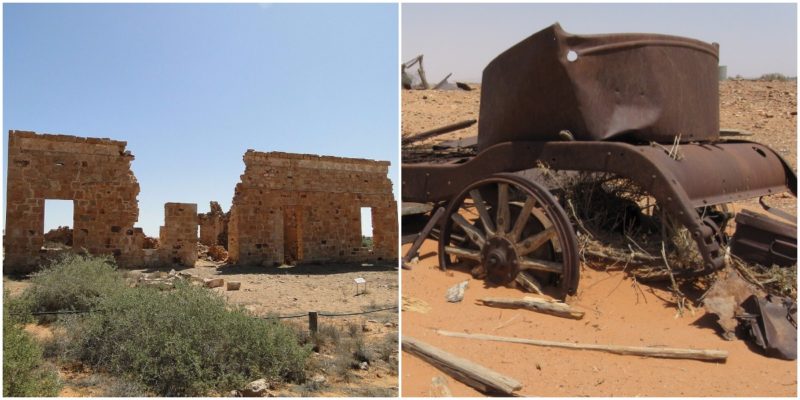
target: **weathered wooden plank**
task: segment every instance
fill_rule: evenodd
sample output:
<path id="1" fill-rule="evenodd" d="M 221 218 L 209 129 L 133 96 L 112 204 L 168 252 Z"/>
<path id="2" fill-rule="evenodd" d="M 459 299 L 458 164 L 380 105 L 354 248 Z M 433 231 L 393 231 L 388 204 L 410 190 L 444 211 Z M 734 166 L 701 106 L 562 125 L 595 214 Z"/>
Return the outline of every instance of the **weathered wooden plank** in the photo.
<path id="1" fill-rule="evenodd" d="M 584 312 L 575 310 L 565 303 L 560 303 L 533 297 L 525 297 L 522 299 L 498 298 L 486 298 L 477 300 L 486 306 L 505 308 L 520 308 L 565 318 L 578 319 L 583 319 Z"/>
<path id="2" fill-rule="evenodd" d="M 402 350 L 417 356 L 458 380 L 484 393 L 497 392 L 508 395 L 522 388 L 521 383 L 509 377 L 470 361 L 457 356 L 408 336 L 402 335 Z"/>
<path id="3" fill-rule="evenodd" d="M 724 362 L 728 356 L 728 352 L 723 350 L 693 349 L 670 348 L 664 347 L 646 347 L 592 344 L 569 343 L 532 339 L 505 337 L 482 334 L 472 334 L 437 330 L 437 333 L 444 336 L 471 339 L 515 343 L 547 347 L 552 347 L 583 350 L 590 350 L 599 351 L 622 355 L 631 355 L 649 357 L 680 359 L 690 359 L 706 361 Z"/>

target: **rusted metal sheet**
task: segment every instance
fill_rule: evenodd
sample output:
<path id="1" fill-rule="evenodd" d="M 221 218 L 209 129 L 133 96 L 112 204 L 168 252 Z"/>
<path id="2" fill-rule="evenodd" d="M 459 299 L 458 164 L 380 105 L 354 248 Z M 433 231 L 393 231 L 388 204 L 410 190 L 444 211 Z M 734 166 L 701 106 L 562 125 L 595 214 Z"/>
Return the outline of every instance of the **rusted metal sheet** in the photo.
<path id="1" fill-rule="evenodd" d="M 740 318 L 749 326 L 751 335 L 756 345 L 762 349 L 767 356 L 787 360 L 797 360 L 797 305 L 795 301 L 789 298 L 784 298 L 768 296 L 765 298 L 754 296 L 747 299 L 741 306 L 749 313 Z"/>
<path id="2" fill-rule="evenodd" d="M 522 41 L 496 57 L 483 71 L 478 144 L 479 151 L 501 142 L 528 140 L 558 140 L 559 131 L 569 130 L 578 141 L 609 140 L 671 142 L 678 135 L 683 142 L 716 140 L 719 136 L 718 45 L 680 37 L 651 34 L 574 35 L 565 32 L 557 23 Z"/>
<path id="3" fill-rule="evenodd" d="M 747 210 L 742 210 L 736 217 L 736 230 L 731 242 L 731 253 L 750 263 L 756 263 L 768 267 L 774 265 L 789 266 L 797 263 L 797 227 Z"/>

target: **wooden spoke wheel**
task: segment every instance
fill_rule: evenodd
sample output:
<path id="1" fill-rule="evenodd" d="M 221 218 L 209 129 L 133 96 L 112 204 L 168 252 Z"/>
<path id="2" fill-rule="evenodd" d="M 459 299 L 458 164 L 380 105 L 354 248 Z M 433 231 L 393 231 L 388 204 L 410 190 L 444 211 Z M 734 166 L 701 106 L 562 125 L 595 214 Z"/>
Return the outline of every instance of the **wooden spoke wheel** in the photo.
<path id="1" fill-rule="evenodd" d="M 501 173 L 480 180 L 470 185 L 451 201 L 443 219 L 439 245 L 440 267 L 445 269 L 457 266 L 468 268 L 476 278 L 485 278 L 490 284 L 503 285 L 513 282 L 521 271 L 526 271 L 536 277 L 539 282 L 557 288 L 557 297 L 575 293 L 578 283 L 580 262 L 576 235 L 572 225 L 564 211 L 550 192 L 537 183 L 513 174 Z"/>

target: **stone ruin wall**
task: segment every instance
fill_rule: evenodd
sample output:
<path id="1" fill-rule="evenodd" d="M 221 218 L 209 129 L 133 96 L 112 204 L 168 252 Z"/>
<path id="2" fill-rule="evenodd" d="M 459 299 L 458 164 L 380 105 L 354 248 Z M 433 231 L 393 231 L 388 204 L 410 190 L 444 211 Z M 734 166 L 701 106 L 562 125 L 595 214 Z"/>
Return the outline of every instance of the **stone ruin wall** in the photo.
<path id="1" fill-rule="evenodd" d="M 7 201 L 3 267 L 4 273 L 24 273 L 32 271 L 38 262 L 44 238 L 44 207 L 46 199 L 72 200 L 74 205 L 73 220 L 73 248 L 84 248 L 92 254 L 109 254 L 114 256 L 121 267 L 142 263 L 144 234 L 133 229 L 138 217 L 138 201 L 139 185 L 130 168 L 133 157 L 125 148 L 126 142 L 101 138 L 84 138 L 62 135 L 39 134 L 23 131 L 10 131 L 8 140 Z"/>
<path id="2" fill-rule="evenodd" d="M 177 264 L 188 267 L 193 267 L 197 259 L 198 223 L 197 205 L 190 203 L 165 203 L 165 225 L 160 227 L 160 233 L 159 237 L 160 245 L 158 251 L 160 263 L 164 265 Z"/>
<path id="3" fill-rule="evenodd" d="M 44 253 L 44 205 L 46 199 L 72 200 L 74 205 L 72 248 L 77 251 L 83 249 L 92 254 L 112 254 L 121 268 L 144 267 L 176 263 L 193 267 L 196 256 L 197 229 L 200 225 L 201 242 L 227 243 L 231 263 L 269 265 L 286 262 L 356 262 L 397 259 L 397 208 L 388 174 L 388 162 L 297 154 L 248 152 L 244 155 L 245 171 L 236 187 L 232 209 L 227 215 L 213 201 L 210 213 L 198 214 L 196 204 L 170 203 L 165 204 L 165 223 L 160 232 L 160 244 L 156 250 L 141 228 L 133 227 L 138 219 L 139 184 L 131 170 L 132 155 L 125 149 L 126 142 L 102 138 L 87 138 L 10 130 L 8 144 L 7 202 L 3 267 L 4 273 L 27 273 L 33 271 Z M 372 207 L 373 246 L 371 250 L 361 246 L 360 207 Z"/>
<path id="4" fill-rule="evenodd" d="M 223 212 L 219 203 L 215 201 L 210 201 L 210 212 L 198 214 L 198 221 L 200 228 L 200 237 L 199 242 L 207 246 L 221 245 L 227 248 L 228 245 L 227 240 L 228 216 Z"/>
<path id="5" fill-rule="evenodd" d="M 249 150 L 244 155 L 245 171 L 236 187 L 228 225 L 228 241 L 229 261 L 236 263 L 270 265 L 287 262 L 321 262 L 325 261 L 356 262 L 397 259 L 397 205 L 392 193 L 392 182 L 387 178 L 389 162 L 321 156 L 283 153 L 276 152 L 266 153 Z M 360 207 L 372 207 L 373 247 L 372 252 L 361 246 Z"/>

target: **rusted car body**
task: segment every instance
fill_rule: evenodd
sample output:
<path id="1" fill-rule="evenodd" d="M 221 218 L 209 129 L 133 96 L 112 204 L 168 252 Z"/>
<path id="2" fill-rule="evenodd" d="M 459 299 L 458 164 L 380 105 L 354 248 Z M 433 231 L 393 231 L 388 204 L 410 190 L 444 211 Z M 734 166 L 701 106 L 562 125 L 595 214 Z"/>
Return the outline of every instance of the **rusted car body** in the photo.
<path id="1" fill-rule="evenodd" d="M 525 263 L 530 269 L 555 271 L 560 263 L 565 281 L 560 283 L 564 293 L 575 292 L 579 267 L 573 227 L 563 221 L 555 222 L 565 214 L 556 201 L 542 207 L 546 228 L 550 223 L 564 227 L 555 240 L 561 253 L 553 259 L 538 261 L 519 256 L 521 239 L 494 228 L 510 216 L 504 204 L 485 200 L 487 187 L 467 189 L 476 182 L 507 173 L 529 170 L 542 163 L 553 170 L 609 172 L 631 180 L 652 195 L 668 212 L 690 231 L 704 262 L 697 274 L 720 268 L 724 262 L 720 227 L 701 208 L 784 192 L 796 193 L 796 174 L 781 156 L 765 145 L 746 141 L 719 138 L 718 46 L 691 39 L 653 34 L 570 35 L 556 24 L 529 37 L 498 56 L 484 68 L 476 156 L 442 164 L 404 164 L 402 170 L 402 200 L 408 202 L 432 202 L 451 203 L 441 228 L 445 237 L 448 233 L 469 233 L 475 228 L 486 237 L 476 242 L 461 238 L 462 249 L 440 236 L 440 259 L 443 268 L 450 264 L 449 256 L 470 258 L 485 265 L 504 261 L 502 282 L 508 282 Z M 465 204 L 476 206 L 482 218 L 469 226 L 454 215 Z M 543 183 L 530 180 L 518 187 L 544 204 L 551 201 L 534 193 L 534 188 L 547 189 Z M 491 194 L 507 191 L 509 183 L 497 180 Z M 681 156 L 677 157 L 669 150 L 677 146 Z"/>

